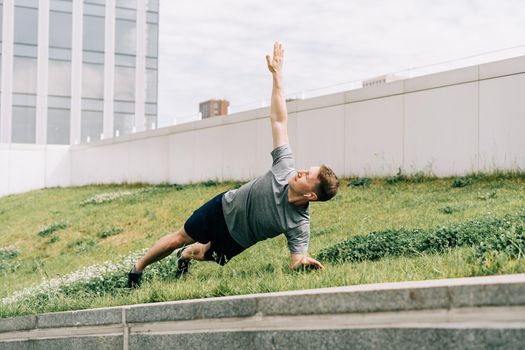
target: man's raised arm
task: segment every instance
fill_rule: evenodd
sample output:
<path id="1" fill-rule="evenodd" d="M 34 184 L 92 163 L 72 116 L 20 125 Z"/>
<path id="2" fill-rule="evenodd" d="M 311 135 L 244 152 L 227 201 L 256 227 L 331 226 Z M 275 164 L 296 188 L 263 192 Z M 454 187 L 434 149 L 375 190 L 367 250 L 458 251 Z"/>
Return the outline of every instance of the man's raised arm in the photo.
<path id="1" fill-rule="evenodd" d="M 273 81 L 270 116 L 272 129 L 273 145 L 274 149 L 284 144 L 289 144 L 287 125 L 288 120 L 286 104 L 282 84 L 282 70 L 284 51 L 281 44 L 277 42 L 274 44 L 273 55 L 272 59 L 269 54 L 266 57 L 268 68 L 272 74 Z"/>

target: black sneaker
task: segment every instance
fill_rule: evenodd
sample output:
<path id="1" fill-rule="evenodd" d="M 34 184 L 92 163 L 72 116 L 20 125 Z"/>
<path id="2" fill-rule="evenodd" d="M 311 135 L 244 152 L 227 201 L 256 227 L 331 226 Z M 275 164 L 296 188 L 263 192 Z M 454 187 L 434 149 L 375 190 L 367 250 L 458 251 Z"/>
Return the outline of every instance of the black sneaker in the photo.
<path id="1" fill-rule="evenodd" d="M 126 287 L 130 289 L 132 289 L 139 288 L 141 284 L 142 274 L 142 273 L 137 272 L 133 272 L 133 268 L 128 274 L 128 279 Z"/>
<path id="2" fill-rule="evenodd" d="M 182 252 L 183 252 L 185 248 L 183 248 L 176 252 L 177 258 L 177 268 L 175 274 L 175 278 L 181 278 L 188 274 L 190 265 L 191 264 L 189 260 L 187 261 L 182 259 Z"/>

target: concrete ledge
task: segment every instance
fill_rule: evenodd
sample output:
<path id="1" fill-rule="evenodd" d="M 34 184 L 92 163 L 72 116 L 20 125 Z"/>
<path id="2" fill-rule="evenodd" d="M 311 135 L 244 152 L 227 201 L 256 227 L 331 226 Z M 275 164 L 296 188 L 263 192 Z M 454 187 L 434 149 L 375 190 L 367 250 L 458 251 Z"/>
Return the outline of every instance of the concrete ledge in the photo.
<path id="1" fill-rule="evenodd" d="M 431 74 L 404 80 L 404 93 L 414 92 L 446 86 L 450 85 L 466 83 L 477 81 L 479 80 L 479 70 L 478 66 L 472 66 L 468 67 L 437 73 Z"/>
<path id="2" fill-rule="evenodd" d="M 98 309 L 74 311 L 69 312 L 51 313 L 38 315 L 37 320 L 36 328 L 49 328 L 87 326 L 94 326 L 114 324 L 121 324 L 123 321 L 122 312 L 122 308 L 106 308 L 102 309 Z"/>
<path id="3" fill-rule="evenodd" d="M 215 347 L 232 349 L 301 348 L 331 348 L 335 349 L 358 348 L 490 348 L 494 347 L 519 348 L 525 341 L 525 274 L 513 275 L 377 284 L 238 296 L 137 305 L 26 316 L 0 320 L 0 349 L 61 349 L 78 348 L 125 349 L 158 348 L 193 349 Z"/>
<path id="4" fill-rule="evenodd" d="M 488 79 L 495 78 L 501 76 L 524 73 L 525 71 L 525 56 L 521 56 L 512 58 L 483 64 L 479 65 L 479 79 Z"/>

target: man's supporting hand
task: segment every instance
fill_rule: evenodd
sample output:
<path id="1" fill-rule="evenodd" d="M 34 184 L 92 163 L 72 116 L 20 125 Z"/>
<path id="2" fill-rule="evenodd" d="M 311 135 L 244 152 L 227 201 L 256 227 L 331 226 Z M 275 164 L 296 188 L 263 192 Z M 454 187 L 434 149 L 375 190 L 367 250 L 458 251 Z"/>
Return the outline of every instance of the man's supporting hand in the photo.
<path id="1" fill-rule="evenodd" d="M 292 270 L 304 268 L 309 269 L 324 269 L 324 267 L 320 262 L 315 259 L 314 259 L 302 254 L 292 254 L 291 256 L 291 260 L 290 267 Z"/>

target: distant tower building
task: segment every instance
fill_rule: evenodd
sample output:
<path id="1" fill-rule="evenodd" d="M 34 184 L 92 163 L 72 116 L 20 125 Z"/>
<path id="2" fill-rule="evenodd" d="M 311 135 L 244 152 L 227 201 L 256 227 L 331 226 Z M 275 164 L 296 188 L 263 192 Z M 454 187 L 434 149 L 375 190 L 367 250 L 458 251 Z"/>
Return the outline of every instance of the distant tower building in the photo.
<path id="1" fill-rule="evenodd" d="M 0 143 L 57 144 L 76 144 L 154 128 L 157 123 L 157 103 L 159 0 L 0 0 Z"/>
<path id="2" fill-rule="evenodd" d="M 202 116 L 202 119 L 208 118 L 216 116 L 223 116 L 228 114 L 228 110 L 230 103 L 226 100 L 217 100 L 211 99 L 204 102 L 199 103 L 199 110 Z"/>

